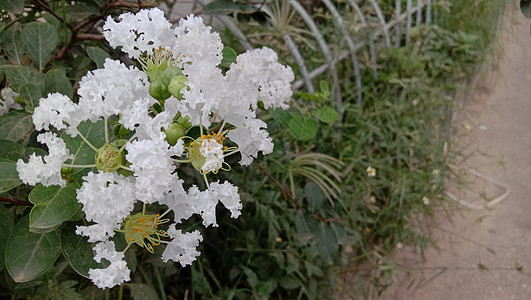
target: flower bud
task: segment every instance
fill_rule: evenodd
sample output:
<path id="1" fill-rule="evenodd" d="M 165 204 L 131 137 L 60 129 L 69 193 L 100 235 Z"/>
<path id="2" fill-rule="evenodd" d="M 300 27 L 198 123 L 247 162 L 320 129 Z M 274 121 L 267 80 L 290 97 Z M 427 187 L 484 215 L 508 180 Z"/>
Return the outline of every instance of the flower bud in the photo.
<path id="1" fill-rule="evenodd" d="M 114 145 L 110 144 L 106 144 L 98 150 L 95 156 L 96 165 L 98 170 L 105 172 L 112 172 L 118 170 L 125 162 L 125 155 L 124 151 L 120 150 L 120 148 Z"/>

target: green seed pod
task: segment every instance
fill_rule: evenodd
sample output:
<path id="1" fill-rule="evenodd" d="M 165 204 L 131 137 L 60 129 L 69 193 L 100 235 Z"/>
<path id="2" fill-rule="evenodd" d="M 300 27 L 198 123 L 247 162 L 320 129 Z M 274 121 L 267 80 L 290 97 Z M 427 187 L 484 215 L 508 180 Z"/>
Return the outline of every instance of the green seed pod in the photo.
<path id="1" fill-rule="evenodd" d="M 180 138 L 184 136 L 186 132 L 185 128 L 179 124 L 175 123 L 173 123 L 169 128 L 165 130 L 165 134 L 166 136 L 165 140 L 171 145 L 174 146 Z"/>
<path id="2" fill-rule="evenodd" d="M 95 158 L 97 169 L 104 172 L 112 172 L 118 170 L 125 162 L 125 155 L 124 151 L 121 151 L 119 147 L 111 144 L 106 144 L 96 152 Z"/>

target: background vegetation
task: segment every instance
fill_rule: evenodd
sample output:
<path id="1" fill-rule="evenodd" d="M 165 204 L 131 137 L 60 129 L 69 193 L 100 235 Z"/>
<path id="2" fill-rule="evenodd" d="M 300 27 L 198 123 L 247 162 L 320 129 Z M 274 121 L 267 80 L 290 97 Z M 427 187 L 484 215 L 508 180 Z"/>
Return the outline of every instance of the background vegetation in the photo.
<path id="1" fill-rule="evenodd" d="M 444 146 L 448 141 L 452 96 L 462 80 L 473 75 L 494 38 L 495 24 L 502 9 L 502 1 L 441 1 L 435 25 L 415 27 L 410 42 L 400 41 L 401 48 L 380 51 L 375 66 L 368 59 L 362 60 L 363 102 L 358 106 L 352 66 L 347 63 L 337 65 L 344 102 L 340 112 L 342 123 L 338 124 L 330 76 L 325 74 L 315 82 L 320 90 L 314 94 L 295 94 L 290 111 L 271 110 L 261 113 L 275 142 L 275 153 L 261 159 L 250 168 L 235 168 L 229 173 L 218 173 L 218 179 L 227 178 L 240 188 L 244 208 L 241 216 L 235 221 L 223 209 L 218 212 L 219 227 L 203 229 L 204 242 L 200 248 L 202 254 L 191 267 L 184 268 L 172 263 L 162 264 L 157 247 L 154 255 L 144 251 L 128 251 L 128 264 L 134 273 L 131 282 L 113 290 L 99 291 L 80 271 L 80 262 L 87 271 L 91 260 L 91 248 L 76 247 L 77 236 L 72 235 L 74 223 L 82 218 L 75 203 L 68 207 L 73 211 L 59 223 L 59 230 L 39 235 L 56 234 L 61 246 L 43 267 L 42 272 L 27 282 L 15 282 L 5 269 L 5 246 L 12 237 L 35 234 L 28 229 L 28 216 L 34 204 L 29 187 L 13 181 L 9 174 L 1 174 L 0 236 L 0 284 L 5 291 L 2 296 L 33 299 L 114 299 L 118 297 L 140 299 L 328 299 L 337 288 L 337 277 L 345 266 L 360 266 L 379 269 L 379 277 L 372 282 L 380 290 L 386 287 L 393 272 L 392 267 L 377 262 L 400 243 L 425 247 L 429 241 L 409 224 L 419 214 L 430 214 L 431 207 L 441 201 L 449 156 Z M 3 20 L 0 24 L 0 81 L 21 94 L 17 101 L 24 106 L 24 111 L 11 111 L 0 118 L 0 163 L 9 164 L 30 153 L 45 150 L 36 142 L 30 114 L 41 96 L 57 91 L 73 96 L 79 80 L 89 70 L 101 66 L 104 57 L 118 58 L 121 54 L 110 50 L 100 37 L 98 28 L 105 17 L 129 10 L 138 11 L 138 2 L 91 0 L 71 2 L 35 0 L 25 2 L 24 7 L 10 1 L 3 3 Z M 242 2 L 238 6 L 218 12 L 234 17 L 256 46 L 266 45 L 276 50 L 284 62 L 294 64 L 282 42 L 282 33 L 288 31 L 297 37 L 296 41 L 310 67 L 320 65 L 325 62 L 302 22 L 284 4 L 288 1 L 272 1 L 260 9 Z M 318 2 L 314 7 L 314 16 L 328 42 L 343 47 L 339 33 L 332 26 L 332 15 Z M 46 56 L 35 55 L 35 38 L 47 36 Z M 356 18 L 343 1 L 336 1 L 347 20 Z M 241 52 L 235 38 L 226 31 L 223 42 Z M 394 12 L 388 1 L 380 1 L 385 14 L 390 17 Z M 186 229 L 196 229 L 198 220 L 191 219 L 186 225 Z M 362 38 L 368 33 L 361 29 L 355 32 Z M 375 176 L 369 176 L 368 167 L 375 169 Z M 368 17 L 374 17 L 374 12 L 364 10 Z M 47 23 L 33 23 L 43 17 Z"/>

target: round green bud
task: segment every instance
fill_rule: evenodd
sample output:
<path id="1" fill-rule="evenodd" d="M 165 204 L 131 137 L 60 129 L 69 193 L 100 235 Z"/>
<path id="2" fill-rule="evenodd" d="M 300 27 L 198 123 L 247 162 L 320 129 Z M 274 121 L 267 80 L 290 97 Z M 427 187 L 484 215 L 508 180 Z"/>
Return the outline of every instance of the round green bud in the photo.
<path id="1" fill-rule="evenodd" d="M 172 125 L 167 129 L 165 131 L 166 138 L 165 139 L 170 145 L 174 146 L 180 138 L 184 136 L 186 132 L 185 128 L 181 125 L 176 123 L 172 123 Z"/>
<path id="2" fill-rule="evenodd" d="M 104 172 L 112 172 L 118 170 L 125 162 L 125 152 L 120 150 L 120 148 L 114 145 L 110 144 L 106 144 L 96 152 L 95 158 L 97 169 Z"/>

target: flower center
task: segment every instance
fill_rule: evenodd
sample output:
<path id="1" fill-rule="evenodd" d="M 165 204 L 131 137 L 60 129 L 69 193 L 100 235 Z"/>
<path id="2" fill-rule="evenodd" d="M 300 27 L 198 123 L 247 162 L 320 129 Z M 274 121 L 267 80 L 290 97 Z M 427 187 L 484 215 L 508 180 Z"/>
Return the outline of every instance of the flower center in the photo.
<path id="1" fill-rule="evenodd" d="M 223 152 L 228 148 L 223 146 L 223 141 L 225 138 L 223 134 L 219 135 L 212 131 L 211 134 L 201 136 L 201 137 L 190 143 L 190 148 L 188 148 L 189 158 L 194 168 L 203 173 L 211 172 L 216 173 L 223 166 L 224 158 Z"/>
<path id="2" fill-rule="evenodd" d="M 158 229 L 158 226 L 169 221 L 169 219 L 160 219 L 160 214 L 152 215 L 146 215 L 142 213 L 138 213 L 127 217 L 124 222 L 123 229 L 127 244 L 134 243 L 146 249 L 153 254 L 153 246 L 160 245 L 161 236 L 165 237 L 167 234 L 165 231 Z"/>
<path id="3" fill-rule="evenodd" d="M 116 146 L 111 144 L 106 144 L 96 152 L 95 158 L 97 169 L 104 172 L 112 172 L 117 170 L 124 165 L 125 161 L 125 153 Z"/>

